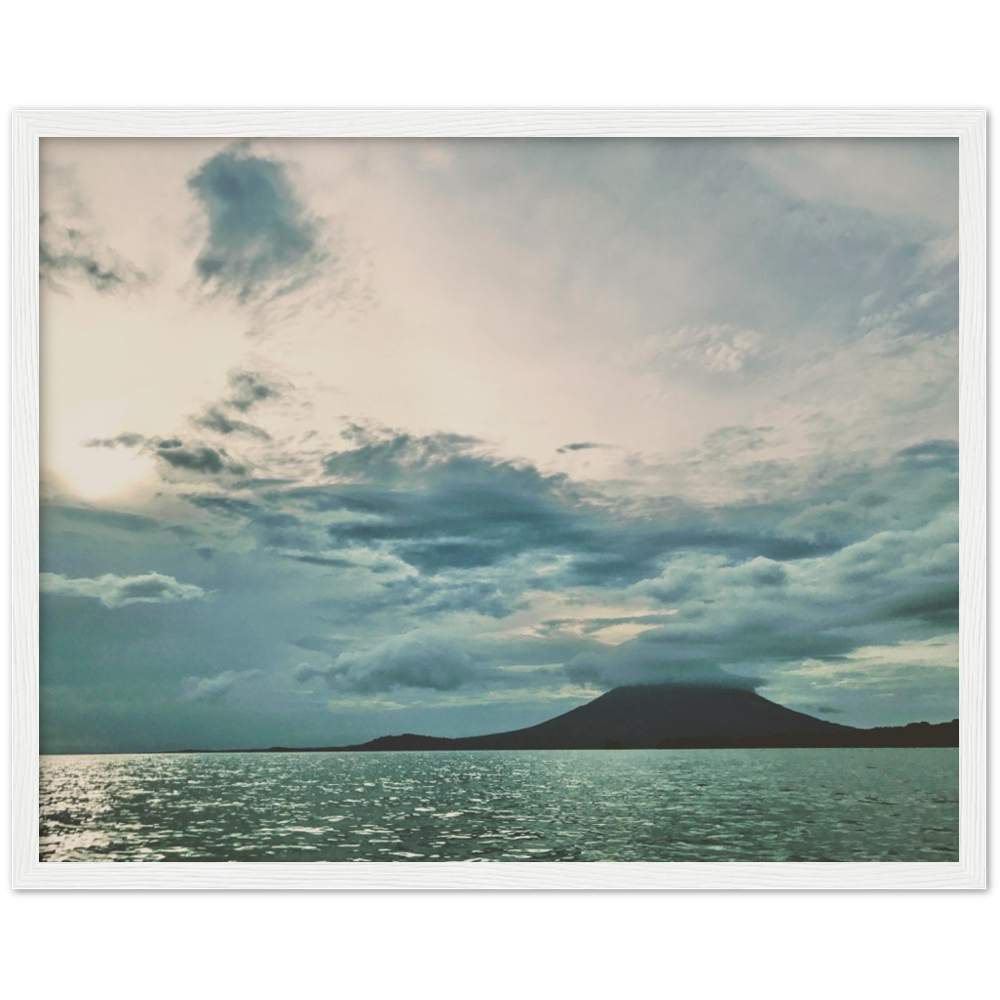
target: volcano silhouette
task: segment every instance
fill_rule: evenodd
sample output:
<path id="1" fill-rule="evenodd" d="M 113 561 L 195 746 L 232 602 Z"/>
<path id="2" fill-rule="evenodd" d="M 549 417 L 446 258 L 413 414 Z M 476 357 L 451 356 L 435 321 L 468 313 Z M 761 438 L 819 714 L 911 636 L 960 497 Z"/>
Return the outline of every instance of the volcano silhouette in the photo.
<path id="1" fill-rule="evenodd" d="M 902 726 L 859 728 L 832 723 L 785 707 L 761 697 L 748 687 L 674 684 L 622 686 L 570 711 L 533 727 L 473 737 L 449 738 L 412 734 L 385 736 L 360 744 L 345 746 L 303 747 L 274 746 L 216 751 L 225 753 L 489 750 L 579 750 L 725 748 L 912 748 L 955 747 L 959 746 L 959 720 L 939 723 L 917 722 Z M 197 750 L 181 750 L 173 752 L 192 753 Z"/>
<path id="2" fill-rule="evenodd" d="M 492 750 L 654 748 L 675 741 L 701 745 L 760 744 L 772 741 L 778 745 L 808 744 L 836 745 L 842 738 L 845 745 L 853 745 L 852 735 L 867 731 L 825 721 L 778 705 L 749 690 L 719 686 L 672 685 L 622 686 L 566 713 L 535 726 L 507 732 L 453 739 L 411 734 L 383 737 L 342 750 Z"/>

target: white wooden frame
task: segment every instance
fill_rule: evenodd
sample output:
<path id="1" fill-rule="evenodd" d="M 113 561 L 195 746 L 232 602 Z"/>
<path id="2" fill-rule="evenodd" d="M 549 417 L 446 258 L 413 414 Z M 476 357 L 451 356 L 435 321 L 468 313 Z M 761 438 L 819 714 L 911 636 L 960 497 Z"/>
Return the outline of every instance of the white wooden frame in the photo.
<path id="1" fill-rule="evenodd" d="M 45 111 L 13 112 L 12 291 L 12 518 L 13 884 L 15 888 L 208 889 L 970 889 L 986 887 L 987 460 L 986 115 L 978 111 Z M 949 863 L 446 863 L 157 863 L 39 863 L 38 858 L 38 218 L 38 142 L 49 136 L 216 136 L 220 137 L 407 136 L 837 136 L 952 136 L 960 142 L 960 835 L 959 862 Z"/>

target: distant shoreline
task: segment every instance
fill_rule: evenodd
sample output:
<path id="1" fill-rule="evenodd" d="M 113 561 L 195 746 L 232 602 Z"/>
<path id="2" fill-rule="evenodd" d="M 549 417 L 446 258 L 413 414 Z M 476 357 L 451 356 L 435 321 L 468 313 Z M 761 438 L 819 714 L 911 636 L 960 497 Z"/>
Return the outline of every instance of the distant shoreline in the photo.
<path id="1" fill-rule="evenodd" d="M 360 744 L 312 747 L 269 746 L 217 752 L 389 752 L 485 750 L 762 749 L 821 748 L 893 748 L 958 747 L 959 720 L 936 724 L 918 722 L 907 725 L 861 729 L 816 718 L 769 701 L 749 690 L 700 685 L 638 685 L 616 688 L 586 704 L 540 724 L 523 729 L 469 737 L 447 738 L 408 733 L 380 737 Z M 208 752 L 189 750 L 175 752 Z"/>
<path id="2" fill-rule="evenodd" d="M 461 745 L 462 739 L 414 736 L 385 737 L 363 744 L 342 746 L 298 747 L 275 746 L 262 748 L 191 749 L 145 752 L 174 754 L 211 753 L 311 753 L 434 752 L 496 752 L 500 750 L 531 751 L 545 750 L 564 751 L 583 750 L 587 751 L 721 749 L 911 749 L 959 748 L 958 720 L 936 724 L 921 722 L 899 727 L 880 727 L 832 737 L 824 735 L 802 738 L 780 736 L 733 739 L 724 737 L 684 738 L 663 740 L 654 747 L 630 747 L 609 740 L 606 745 L 598 747 L 470 747 Z M 389 740 L 398 741 L 400 745 L 388 746 L 381 744 Z"/>
<path id="3" fill-rule="evenodd" d="M 831 722 L 786 708 L 745 689 L 687 685 L 639 685 L 616 688 L 588 703 L 537 725 L 517 730 L 475 736 L 448 738 L 409 733 L 384 736 L 359 744 L 309 747 L 277 745 L 262 747 L 128 751 L 134 753 L 336 753 L 448 751 L 553 750 L 813 749 L 950 748 L 959 747 L 959 719 L 941 723 L 916 722 L 901 726 L 886 726 L 863 729 Z"/>

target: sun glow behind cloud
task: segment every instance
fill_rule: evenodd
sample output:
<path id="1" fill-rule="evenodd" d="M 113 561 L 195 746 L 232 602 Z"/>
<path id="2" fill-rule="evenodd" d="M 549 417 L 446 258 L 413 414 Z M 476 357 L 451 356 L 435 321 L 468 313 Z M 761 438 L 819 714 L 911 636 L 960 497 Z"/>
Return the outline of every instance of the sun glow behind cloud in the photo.
<path id="1" fill-rule="evenodd" d="M 88 440 L 106 435 L 122 425 L 123 408 L 110 401 L 93 401 L 63 410 L 58 421 L 44 421 L 41 454 L 43 471 L 47 469 L 62 489 L 84 500 L 121 500 L 142 483 L 152 481 L 152 463 L 148 457 L 130 450 L 97 450 L 87 447 Z"/>

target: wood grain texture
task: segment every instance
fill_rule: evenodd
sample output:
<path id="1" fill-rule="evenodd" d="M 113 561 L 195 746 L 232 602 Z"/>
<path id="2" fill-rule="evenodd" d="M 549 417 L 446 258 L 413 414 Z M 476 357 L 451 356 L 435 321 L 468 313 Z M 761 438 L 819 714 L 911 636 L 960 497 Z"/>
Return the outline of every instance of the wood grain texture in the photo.
<path id="1" fill-rule="evenodd" d="M 986 117 L 983 111 L 552 111 L 407 111 L 391 110 L 321 111 L 26 110 L 12 114 L 13 203 L 12 208 L 12 514 L 13 887 L 57 889 L 133 889 L 604 890 L 973 889 L 986 887 L 987 611 Z M 185 864 L 43 863 L 38 862 L 38 140 L 45 136 L 899 136 L 956 136 L 960 144 L 960 616 L 960 860 L 956 863 L 558 863 L 462 864 L 445 863 Z"/>

